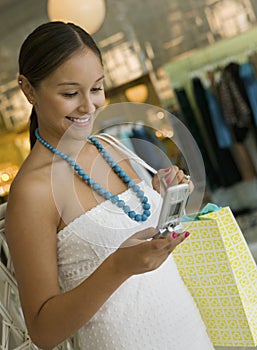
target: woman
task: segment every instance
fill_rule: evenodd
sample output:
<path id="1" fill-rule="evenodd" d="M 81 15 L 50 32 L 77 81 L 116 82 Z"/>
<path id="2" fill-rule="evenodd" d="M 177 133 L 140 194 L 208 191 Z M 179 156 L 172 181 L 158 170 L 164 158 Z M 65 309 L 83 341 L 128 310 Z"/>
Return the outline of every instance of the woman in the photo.
<path id="1" fill-rule="evenodd" d="M 208 350 L 213 349 L 193 300 L 182 281 L 170 254 L 189 234 L 174 234 L 164 239 L 151 239 L 157 232 L 155 228 L 159 217 L 161 201 L 159 178 L 164 177 L 168 184 L 185 182 L 184 173 L 175 167 L 160 170 L 153 180 L 154 188 L 147 186 L 134 171 L 127 158 L 107 143 L 96 138 L 86 141 L 91 132 L 96 111 L 104 105 L 103 70 L 101 55 L 92 38 L 80 28 L 71 23 L 52 22 L 41 25 L 28 36 L 21 48 L 19 60 L 20 75 L 18 79 L 21 89 L 33 107 L 31 118 L 31 130 L 32 149 L 12 185 L 8 202 L 6 231 L 19 288 L 21 302 L 27 327 L 33 342 L 43 349 L 51 349 L 78 331 L 81 349 L 174 349 L 178 350 L 195 349 Z M 59 277 L 64 289 L 60 288 Z"/>

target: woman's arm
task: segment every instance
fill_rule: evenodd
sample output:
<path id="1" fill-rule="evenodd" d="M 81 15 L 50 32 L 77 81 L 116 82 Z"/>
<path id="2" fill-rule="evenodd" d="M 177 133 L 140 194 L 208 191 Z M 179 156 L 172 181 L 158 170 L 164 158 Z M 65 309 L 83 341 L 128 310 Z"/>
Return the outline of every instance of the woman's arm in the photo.
<path id="1" fill-rule="evenodd" d="M 7 239 L 14 265 L 16 276 L 18 283 L 21 302 L 28 330 L 33 342 L 44 349 L 50 349 L 68 337 L 89 320 L 104 302 L 127 277 L 117 272 L 112 267 L 111 259 L 103 265 L 82 285 L 70 292 L 62 294 L 58 282 L 56 234 L 59 217 L 54 205 L 51 194 L 41 183 L 32 187 L 31 183 L 26 184 L 26 181 L 22 181 L 12 189 L 8 203 L 6 223 L 6 231 Z"/>
<path id="2" fill-rule="evenodd" d="M 94 273 L 78 286 L 70 291 L 61 293 L 58 281 L 56 234 L 59 218 L 50 190 L 43 187 L 42 183 L 38 185 L 21 181 L 12 189 L 9 199 L 7 212 L 6 229 L 7 239 L 14 265 L 16 276 L 18 283 L 21 302 L 28 330 L 33 342 L 41 348 L 50 349 L 66 339 L 92 318 L 101 306 L 122 283 L 132 275 L 146 272 L 158 268 L 176 246 L 182 241 L 185 237 L 171 238 L 159 240 L 146 241 L 147 238 L 153 237 L 156 233 L 155 229 L 151 228 L 138 233 L 124 243 L 125 245 L 109 256 L 97 269 Z"/>

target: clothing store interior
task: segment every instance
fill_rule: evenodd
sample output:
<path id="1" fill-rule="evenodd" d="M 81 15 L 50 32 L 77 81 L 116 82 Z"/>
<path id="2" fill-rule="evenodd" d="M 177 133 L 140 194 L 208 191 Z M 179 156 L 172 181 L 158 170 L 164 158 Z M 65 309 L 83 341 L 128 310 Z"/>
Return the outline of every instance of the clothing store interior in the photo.
<path id="1" fill-rule="evenodd" d="M 155 169 L 164 168 L 171 163 L 188 171 L 186 146 L 183 152 L 174 140 L 173 119 L 177 120 L 186 128 L 199 149 L 204 166 L 204 192 L 198 210 L 210 202 L 222 207 L 230 207 L 241 229 L 255 260 L 257 261 L 257 0 L 152 0 L 145 1 L 127 0 L 90 0 L 85 7 L 82 1 L 64 1 L 61 6 L 59 1 L 9 0 L 0 0 L 0 57 L 1 61 L 0 76 L 0 203 L 7 203 L 10 185 L 30 150 L 29 135 L 29 120 L 31 106 L 21 92 L 17 82 L 18 70 L 17 62 L 20 45 L 28 34 L 40 24 L 52 20 L 76 21 L 90 33 L 100 47 L 103 57 L 105 80 L 106 110 L 110 112 L 96 120 L 96 129 L 117 137 Z"/>
<path id="2" fill-rule="evenodd" d="M 125 138 L 125 133 L 132 149 L 154 168 L 166 167 L 167 163 L 159 154 L 164 152 L 171 163 L 183 167 L 183 156 L 171 140 L 172 131 L 169 122 L 175 116 L 185 125 L 196 142 L 202 156 L 206 175 L 205 192 L 201 206 L 209 202 L 222 206 L 229 206 L 238 220 L 253 255 L 257 258 L 257 80 L 257 4 L 254 0 L 182 1 L 161 0 L 157 6 L 154 0 L 147 1 L 147 5 L 133 0 L 120 2 L 116 0 L 106 0 L 101 8 L 100 1 L 91 1 L 92 13 L 85 22 L 102 51 L 105 71 L 106 104 L 129 103 L 144 104 L 146 115 L 153 105 L 156 111 L 148 123 L 144 116 L 134 114 L 123 119 L 117 111 L 112 115 L 108 112 L 108 119 L 100 118 L 97 125 L 98 130 L 111 133 L 116 136 Z M 0 15 L 1 36 L 0 105 L 0 196 L 1 202 L 7 201 L 10 185 L 21 164 L 29 152 L 28 123 L 31 108 L 20 91 L 17 82 L 17 58 L 20 45 L 32 28 L 51 19 L 51 10 L 54 16 L 58 16 L 58 9 L 50 8 L 51 2 L 26 0 L 22 2 L 16 0 L 2 1 Z M 153 152 L 153 148 L 141 144 L 137 139 L 144 139 L 155 145 L 158 152 Z M 79 9 L 75 10 L 72 4 L 73 9 L 67 7 L 66 14 L 79 17 Z"/>

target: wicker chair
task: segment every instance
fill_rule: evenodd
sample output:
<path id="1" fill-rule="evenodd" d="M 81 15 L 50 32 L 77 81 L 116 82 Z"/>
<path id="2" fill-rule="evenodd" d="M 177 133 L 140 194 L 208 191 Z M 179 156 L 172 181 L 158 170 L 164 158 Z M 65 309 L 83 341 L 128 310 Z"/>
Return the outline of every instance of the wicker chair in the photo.
<path id="1" fill-rule="evenodd" d="M 1 341 L 0 346 L 0 350 L 24 350 L 26 349 L 35 350 L 40 349 L 33 344 L 29 337 L 25 324 L 19 300 L 18 290 L 11 259 L 5 237 L 4 230 L 4 222 L 7 202 L 3 204 L 0 204 L 0 275 L 0 318 L 1 322 L 0 337 Z M 70 338 L 54 349 L 65 350 L 78 350 L 79 348 L 75 338 Z"/>

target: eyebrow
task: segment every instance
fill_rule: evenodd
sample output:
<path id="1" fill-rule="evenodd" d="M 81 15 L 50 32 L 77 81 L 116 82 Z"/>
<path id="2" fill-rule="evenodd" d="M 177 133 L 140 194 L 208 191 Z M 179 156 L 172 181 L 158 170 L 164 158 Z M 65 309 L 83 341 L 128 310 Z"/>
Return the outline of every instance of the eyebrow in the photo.
<path id="1" fill-rule="evenodd" d="M 79 83 L 75 82 L 64 82 L 57 84 L 58 86 L 69 85 L 76 86 L 80 85 Z M 95 83 L 99 82 L 100 80 L 104 79 L 104 75 L 102 76 L 95 81 Z"/>

